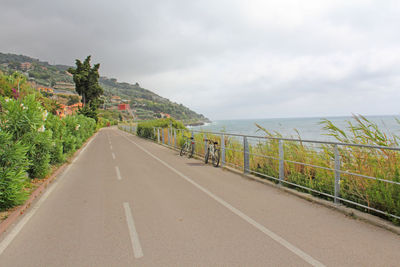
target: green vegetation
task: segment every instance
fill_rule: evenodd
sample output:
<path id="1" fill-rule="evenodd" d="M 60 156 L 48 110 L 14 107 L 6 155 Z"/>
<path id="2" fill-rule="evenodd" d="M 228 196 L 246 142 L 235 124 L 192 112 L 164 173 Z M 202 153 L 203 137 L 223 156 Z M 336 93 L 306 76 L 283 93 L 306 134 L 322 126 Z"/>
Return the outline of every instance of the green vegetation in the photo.
<path id="1" fill-rule="evenodd" d="M 52 114 L 56 107 L 54 101 L 44 97 L 33 88 L 29 84 L 24 77 L 17 73 L 10 75 L 5 75 L 0 72 L 0 190 L 0 211 L 22 203 L 26 198 L 30 184 L 30 179 L 46 177 L 49 173 L 52 165 L 56 165 L 65 162 L 66 158 L 76 151 L 94 132 L 98 126 L 94 119 L 80 115 L 68 116 L 62 119 Z M 19 91 L 15 89 L 19 84 Z"/>
<path id="2" fill-rule="evenodd" d="M 0 131 L 0 175 L 1 179 L 0 188 L 0 208 L 1 210 L 21 204 L 25 199 L 27 195 L 26 191 L 24 189 L 27 184 L 26 171 L 30 164 L 26 157 L 27 149 L 21 142 L 14 142 L 12 139 L 12 135 L 2 131 Z"/>
<path id="3" fill-rule="evenodd" d="M 180 122 L 174 120 L 174 119 L 169 118 L 167 119 L 162 119 L 146 121 L 138 123 L 137 128 L 137 135 L 144 138 L 147 138 L 155 140 L 157 138 L 154 134 L 154 127 L 158 127 L 165 128 L 171 127 L 175 129 L 185 129 L 185 126 Z"/>

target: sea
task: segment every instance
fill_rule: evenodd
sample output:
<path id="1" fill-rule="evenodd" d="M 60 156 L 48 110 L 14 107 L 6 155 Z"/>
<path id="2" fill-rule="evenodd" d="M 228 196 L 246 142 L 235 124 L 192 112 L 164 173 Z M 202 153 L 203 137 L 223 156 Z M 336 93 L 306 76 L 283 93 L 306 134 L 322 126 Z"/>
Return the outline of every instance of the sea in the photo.
<path id="1" fill-rule="evenodd" d="M 258 136 L 265 136 L 265 132 L 261 131 L 256 125 L 257 124 L 261 126 L 270 132 L 275 133 L 275 132 L 279 133 L 286 138 L 300 138 L 304 140 L 333 141 L 337 141 L 331 136 L 329 136 L 327 131 L 322 129 L 321 121 L 324 119 L 330 120 L 334 125 L 348 133 L 348 124 L 350 121 L 353 125 L 357 124 L 354 118 L 350 116 L 343 116 L 341 117 L 324 117 L 290 118 L 276 118 L 254 119 L 226 120 L 216 120 L 201 126 L 192 126 L 190 129 L 212 132 L 222 132 Z M 400 136 L 400 123 L 398 123 L 396 119 L 400 119 L 400 115 L 380 115 L 378 116 L 364 116 L 369 120 L 377 124 L 380 130 L 388 135 L 395 135 Z"/>

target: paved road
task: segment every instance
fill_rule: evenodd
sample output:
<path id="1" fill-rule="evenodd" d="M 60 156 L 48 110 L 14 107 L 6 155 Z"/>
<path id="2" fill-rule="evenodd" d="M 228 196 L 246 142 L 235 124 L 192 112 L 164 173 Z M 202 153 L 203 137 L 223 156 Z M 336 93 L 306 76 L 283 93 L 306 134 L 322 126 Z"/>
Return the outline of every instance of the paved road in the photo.
<path id="1" fill-rule="evenodd" d="M 249 180 L 225 170 L 206 166 L 197 160 L 179 157 L 178 153 L 166 148 L 115 129 L 102 129 L 87 147 L 28 213 L 21 217 L 17 225 L 0 238 L 0 266 L 311 266 L 400 266 L 400 237 L 390 232 L 346 217 L 342 214 L 298 198 L 277 189 Z"/>

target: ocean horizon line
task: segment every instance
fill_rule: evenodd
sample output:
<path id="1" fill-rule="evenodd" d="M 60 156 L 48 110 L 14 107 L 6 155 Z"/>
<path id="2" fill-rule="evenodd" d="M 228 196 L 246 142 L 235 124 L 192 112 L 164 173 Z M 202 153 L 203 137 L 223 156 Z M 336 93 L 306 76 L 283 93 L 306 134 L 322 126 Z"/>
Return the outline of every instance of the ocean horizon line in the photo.
<path id="1" fill-rule="evenodd" d="M 310 116 L 300 117 L 302 116 L 294 117 L 274 117 L 254 118 L 244 118 L 237 119 L 233 118 L 221 119 L 216 119 L 210 120 L 211 122 L 224 121 L 242 121 L 261 120 L 265 120 L 286 119 L 316 119 L 343 118 L 352 118 L 354 115 L 359 116 L 359 115 L 367 118 L 372 117 L 389 117 L 393 116 L 396 117 L 400 117 L 400 113 L 398 114 L 381 114 L 365 115 L 361 114 L 347 115 L 339 115 L 319 116 Z"/>

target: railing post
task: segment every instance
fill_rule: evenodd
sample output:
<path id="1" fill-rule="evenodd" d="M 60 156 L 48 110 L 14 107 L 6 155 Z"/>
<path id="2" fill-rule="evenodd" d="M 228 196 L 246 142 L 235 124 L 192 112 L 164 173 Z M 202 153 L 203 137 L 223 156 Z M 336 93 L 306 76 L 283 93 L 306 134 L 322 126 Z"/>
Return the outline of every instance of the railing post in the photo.
<path id="1" fill-rule="evenodd" d="M 250 161 L 249 148 L 248 141 L 246 136 L 243 137 L 244 156 L 244 173 L 246 174 L 250 172 Z"/>
<path id="2" fill-rule="evenodd" d="M 174 147 L 177 148 L 177 136 L 176 129 L 174 129 Z"/>
<path id="3" fill-rule="evenodd" d="M 224 134 L 222 134 L 221 139 L 221 167 L 224 167 L 225 163 L 225 147 Z"/>
<path id="4" fill-rule="evenodd" d="M 334 202 L 335 204 L 339 204 L 340 202 L 338 199 L 339 196 L 340 198 L 340 164 L 341 166 L 340 160 L 340 156 L 339 152 L 338 147 L 337 145 L 334 145 L 334 152 L 335 160 L 334 164 L 335 174 L 334 195 Z"/>
<path id="5" fill-rule="evenodd" d="M 160 142 L 160 128 L 157 128 L 157 138 L 159 144 Z"/>
<path id="6" fill-rule="evenodd" d="M 164 145 L 165 141 L 165 137 L 164 128 L 161 128 L 162 136 L 162 142 Z"/>
<path id="7" fill-rule="evenodd" d="M 281 140 L 279 140 L 279 182 L 281 185 L 283 180 L 284 182 L 284 156 L 283 141 Z"/>

